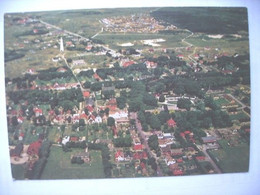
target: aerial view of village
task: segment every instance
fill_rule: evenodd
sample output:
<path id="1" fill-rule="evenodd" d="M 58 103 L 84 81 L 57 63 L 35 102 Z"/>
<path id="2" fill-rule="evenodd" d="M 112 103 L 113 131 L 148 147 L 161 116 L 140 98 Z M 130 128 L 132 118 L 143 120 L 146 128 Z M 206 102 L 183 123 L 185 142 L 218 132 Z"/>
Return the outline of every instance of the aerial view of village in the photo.
<path id="1" fill-rule="evenodd" d="M 4 19 L 6 108 L 11 169 L 13 178 L 17 180 L 56 179 L 132 178 L 139 177 L 183 176 L 247 172 L 249 168 L 250 122 L 250 71 L 247 8 L 208 7 L 184 8 L 173 7 L 161 8 L 126 8 L 52 11 L 47 12 L 6 13 Z"/>

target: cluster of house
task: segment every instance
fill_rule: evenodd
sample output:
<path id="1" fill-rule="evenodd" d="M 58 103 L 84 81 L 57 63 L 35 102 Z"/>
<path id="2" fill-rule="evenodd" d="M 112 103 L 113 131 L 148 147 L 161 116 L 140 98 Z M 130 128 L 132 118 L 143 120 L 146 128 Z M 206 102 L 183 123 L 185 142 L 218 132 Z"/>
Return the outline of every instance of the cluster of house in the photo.
<path id="1" fill-rule="evenodd" d="M 84 141 L 86 141 L 86 137 L 84 136 L 80 137 L 76 136 L 64 136 L 63 138 L 59 140 L 60 143 L 64 145 L 65 145 L 69 142 L 80 143 Z"/>
<path id="2" fill-rule="evenodd" d="M 115 17 L 109 18 L 105 18 L 101 20 L 101 21 L 104 26 L 104 31 L 113 32 L 129 32 L 146 33 L 144 32 L 154 33 L 158 32 L 162 30 L 175 30 L 176 28 L 175 26 L 171 25 L 165 26 L 163 25 L 148 14 L 140 14 L 138 15 L 134 14 L 136 15 L 126 16 Z"/>
<path id="3" fill-rule="evenodd" d="M 129 161 L 135 160 L 135 170 L 138 172 L 142 172 L 143 174 L 147 174 L 146 165 L 140 160 L 144 159 L 148 159 L 148 154 L 144 147 L 141 143 L 139 138 L 138 137 L 135 132 L 131 132 L 131 136 L 133 140 L 133 145 L 131 149 L 127 151 L 124 151 L 121 149 L 116 150 L 115 154 L 114 155 L 115 162 L 120 163 L 131 162 Z"/>

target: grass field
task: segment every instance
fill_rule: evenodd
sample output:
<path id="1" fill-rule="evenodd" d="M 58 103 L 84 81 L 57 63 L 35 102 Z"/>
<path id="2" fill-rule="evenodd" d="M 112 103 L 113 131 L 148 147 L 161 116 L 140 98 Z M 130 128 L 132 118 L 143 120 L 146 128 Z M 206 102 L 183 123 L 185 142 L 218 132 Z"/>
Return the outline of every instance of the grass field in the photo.
<path id="1" fill-rule="evenodd" d="M 189 33 L 185 32 L 175 35 L 154 34 L 150 33 L 142 33 L 144 34 L 138 33 L 125 33 L 127 34 L 121 33 L 103 33 L 95 37 L 97 39 L 101 40 L 110 46 L 111 48 L 115 49 L 124 48 L 120 46 L 117 44 L 127 43 L 125 42 L 130 42 L 134 44 L 133 48 L 141 48 L 145 47 L 141 41 L 142 40 L 155 39 L 159 39 L 161 38 L 165 40 L 165 42 L 160 42 L 161 47 L 169 48 L 174 47 L 178 47 L 187 46 L 186 44 L 181 42 L 181 40 L 189 35 Z"/>
<path id="2" fill-rule="evenodd" d="M 221 106 L 229 104 L 230 102 L 224 98 L 220 98 L 216 100 L 213 101 L 219 106 Z"/>
<path id="3" fill-rule="evenodd" d="M 247 119 L 251 120 L 250 119 L 250 117 L 243 112 L 239 112 L 239 113 L 234 115 L 230 115 L 231 120 Z"/>
<path id="4" fill-rule="evenodd" d="M 15 165 L 11 164 L 12 174 L 13 178 L 18 180 L 22 180 L 24 179 L 24 175 L 25 173 L 23 165 Z"/>
<path id="5" fill-rule="evenodd" d="M 57 141 L 60 137 L 62 133 L 58 128 L 57 126 L 51 126 L 53 127 L 49 129 L 48 137 L 49 141 L 57 143 Z"/>
<path id="6" fill-rule="evenodd" d="M 244 51 L 248 51 L 249 47 L 249 41 L 247 40 L 241 40 L 233 41 L 226 39 L 210 39 L 206 40 L 199 36 L 197 37 L 191 37 L 185 40 L 188 42 L 192 44 L 196 47 L 210 47 L 219 48 L 224 51 L 232 53 L 236 52 L 243 53 Z"/>
<path id="7" fill-rule="evenodd" d="M 234 172 L 244 172 L 248 171 L 249 163 L 249 146 L 245 144 L 241 144 L 240 146 L 234 147 L 228 147 L 228 146 L 218 150 L 214 151 L 209 151 L 215 158 L 215 160 L 219 163 L 217 163 L 223 171 L 223 172 L 227 173 Z"/>
<path id="8" fill-rule="evenodd" d="M 74 148 L 72 152 L 66 152 L 68 153 L 63 152 L 61 147 L 52 146 L 51 149 L 50 155 L 48 159 L 47 163 L 41 177 L 41 179 L 78 179 L 99 178 L 104 178 L 105 176 L 103 170 L 103 168 L 101 156 L 101 152 L 99 151 L 90 151 L 90 155 L 91 161 L 87 164 L 85 163 L 81 165 L 75 164 L 71 164 L 70 159 L 71 154 L 79 152 L 82 152 L 82 149 L 75 149 Z"/>

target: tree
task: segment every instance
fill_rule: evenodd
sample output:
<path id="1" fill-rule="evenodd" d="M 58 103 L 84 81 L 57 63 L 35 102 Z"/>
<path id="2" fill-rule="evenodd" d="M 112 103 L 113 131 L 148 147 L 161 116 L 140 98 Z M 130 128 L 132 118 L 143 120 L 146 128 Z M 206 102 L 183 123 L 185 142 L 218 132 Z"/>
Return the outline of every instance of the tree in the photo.
<path id="1" fill-rule="evenodd" d="M 170 117 L 169 113 L 165 111 L 162 111 L 157 115 L 161 123 L 161 125 L 165 124 L 170 118 Z"/>
<path id="2" fill-rule="evenodd" d="M 190 109 L 192 104 L 190 100 L 185 98 L 180 98 L 179 100 L 178 98 L 177 105 L 178 108 L 183 108 L 189 111 Z"/>
<path id="3" fill-rule="evenodd" d="M 165 98 L 163 94 L 161 94 L 159 98 L 159 102 L 164 102 L 165 100 Z"/>
<path id="4" fill-rule="evenodd" d="M 183 83 L 179 83 L 181 82 L 177 83 L 174 89 L 174 93 L 178 95 L 183 95 L 185 93 L 185 89 Z"/>
<path id="5" fill-rule="evenodd" d="M 105 111 L 104 111 L 106 115 L 109 115 L 109 108 L 105 108 Z"/>
<path id="6" fill-rule="evenodd" d="M 216 104 L 211 96 L 207 96 L 204 101 L 206 107 L 208 107 L 212 109 L 213 110 L 219 109 L 218 108 L 217 104 Z"/>
<path id="7" fill-rule="evenodd" d="M 19 124 L 16 116 L 14 116 L 11 118 L 12 124 L 13 126 L 17 126 Z"/>
<path id="8" fill-rule="evenodd" d="M 84 119 L 80 119 L 79 122 L 79 126 L 85 126 L 85 120 Z"/>
<path id="9" fill-rule="evenodd" d="M 121 97 L 116 98 L 116 103 L 117 101 L 118 108 L 122 109 L 125 108 L 126 104 L 126 98 L 123 96 L 119 96 Z"/>
<path id="10" fill-rule="evenodd" d="M 151 116 L 147 122 L 148 122 L 152 129 L 160 129 L 161 127 L 161 123 L 157 116 L 153 114 L 152 116 L 151 114 Z"/>
<path id="11" fill-rule="evenodd" d="M 148 127 L 147 123 L 143 123 L 142 126 L 142 130 L 146 132 L 148 131 Z"/>
<path id="12" fill-rule="evenodd" d="M 107 125 L 110 126 L 110 127 L 115 126 L 115 119 L 112 117 L 108 117 L 107 121 Z"/>
<path id="13" fill-rule="evenodd" d="M 145 93 L 143 97 L 143 102 L 148 105 L 153 106 L 157 106 L 157 102 L 156 98 L 152 95 L 148 93 Z"/>
<path id="14" fill-rule="evenodd" d="M 72 61 L 71 57 L 70 59 L 69 57 L 67 60 L 67 63 L 71 63 Z"/>
<path id="15" fill-rule="evenodd" d="M 165 84 L 161 82 L 158 82 L 155 86 L 155 91 L 156 93 L 160 93 L 164 92 L 165 88 Z"/>
<path id="16" fill-rule="evenodd" d="M 148 140 L 148 144 L 151 150 L 157 151 L 159 148 L 158 138 L 157 135 L 151 135 Z"/>
<path id="17" fill-rule="evenodd" d="M 91 82 L 87 81 L 84 83 L 83 82 L 83 87 L 86 88 L 90 88 L 91 86 Z"/>
<path id="18" fill-rule="evenodd" d="M 91 85 L 91 90 L 94 91 L 98 91 L 102 89 L 102 84 L 98 82 L 96 82 Z"/>
<path id="19" fill-rule="evenodd" d="M 138 117 L 138 120 L 143 124 L 146 120 L 145 116 L 143 111 L 138 111 L 138 115 L 137 113 Z"/>

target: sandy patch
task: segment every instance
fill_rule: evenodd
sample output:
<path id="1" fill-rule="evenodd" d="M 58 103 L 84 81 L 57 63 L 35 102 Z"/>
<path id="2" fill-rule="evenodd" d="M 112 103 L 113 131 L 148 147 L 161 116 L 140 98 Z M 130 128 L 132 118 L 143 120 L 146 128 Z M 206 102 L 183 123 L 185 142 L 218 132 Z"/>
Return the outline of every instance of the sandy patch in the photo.
<path id="1" fill-rule="evenodd" d="M 232 34 L 233 37 L 238 38 L 242 38 L 242 35 L 234 34 Z"/>
<path id="2" fill-rule="evenodd" d="M 216 35 L 208 35 L 209 38 L 218 39 L 220 39 L 224 36 L 220 34 Z"/>
<path id="3" fill-rule="evenodd" d="M 156 47 L 160 46 L 161 45 L 157 43 L 165 42 L 165 40 L 160 38 L 161 39 L 154 39 L 148 40 L 144 40 L 140 41 L 145 45 L 148 45 Z"/>
<path id="4" fill-rule="evenodd" d="M 120 46 L 125 47 L 129 47 L 135 45 L 133 43 L 129 42 L 127 43 L 117 44 Z"/>

